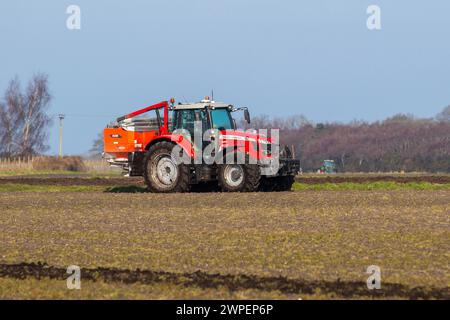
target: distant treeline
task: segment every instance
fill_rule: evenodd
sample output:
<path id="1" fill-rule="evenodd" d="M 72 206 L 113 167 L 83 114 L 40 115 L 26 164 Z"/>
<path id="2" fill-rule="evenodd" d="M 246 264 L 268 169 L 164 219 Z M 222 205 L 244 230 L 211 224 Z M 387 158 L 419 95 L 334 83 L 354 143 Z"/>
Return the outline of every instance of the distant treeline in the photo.
<path id="1" fill-rule="evenodd" d="M 325 159 L 331 159 L 335 161 L 338 171 L 345 172 L 409 171 L 450 172 L 450 107 L 447 107 L 433 119 L 418 119 L 410 115 L 400 114 L 386 120 L 371 123 L 360 121 L 355 121 L 346 124 L 338 123 L 312 123 L 302 116 L 289 117 L 284 119 L 265 116 L 254 117 L 251 124 L 252 128 L 280 128 L 280 140 L 282 144 L 294 145 L 296 156 L 300 159 L 303 171 L 317 170 Z"/>

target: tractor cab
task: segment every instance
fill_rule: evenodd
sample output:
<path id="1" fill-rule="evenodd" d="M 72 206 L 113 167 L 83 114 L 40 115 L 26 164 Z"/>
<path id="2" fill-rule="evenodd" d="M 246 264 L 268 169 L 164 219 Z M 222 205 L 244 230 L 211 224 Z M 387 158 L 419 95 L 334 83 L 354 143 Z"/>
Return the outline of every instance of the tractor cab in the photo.
<path id="1" fill-rule="evenodd" d="M 236 108 L 233 105 L 212 101 L 207 97 L 198 103 L 191 103 L 172 105 L 172 118 L 171 131 L 182 130 L 186 130 L 193 136 L 196 123 L 201 125 L 202 133 L 210 129 L 222 131 L 225 130 L 236 130 L 237 128 L 236 122 L 230 113 L 240 110 L 244 110 L 244 116 L 247 122 L 250 123 L 250 117 L 247 108 Z"/>

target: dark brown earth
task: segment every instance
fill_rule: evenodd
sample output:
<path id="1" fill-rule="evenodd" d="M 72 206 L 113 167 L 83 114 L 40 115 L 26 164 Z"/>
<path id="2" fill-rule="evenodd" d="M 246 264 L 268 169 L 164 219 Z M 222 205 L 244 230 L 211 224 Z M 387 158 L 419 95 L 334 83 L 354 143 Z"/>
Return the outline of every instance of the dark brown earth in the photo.
<path id="1" fill-rule="evenodd" d="M 103 178 L 55 176 L 17 176 L 15 177 L 4 177 L 0 178 L 0 183 L 8 183 L 34 185 L 47 185 L 68 186 L 72 185 L 105 186 L 117 186 L 144 185 L 143 177 L 125 177 Z M 410 175 L 406 176 L 383 175 L 367 176 L 353 176 L 297 176 L 296 181 L 300 183 L 309 184 L 336 183 L 354 183 L 385 182 L 389 181 L 398 183 L 425 182 L 443 184 L 450 183 L 450 175 L 420 175 L 414 176 Z"/>
<path id="2" fill-rule="evenodd" d="M 83 280 L 102 281 L 109 283 L 119 282 L 128 284 L 133 283 L 151 284 L 158 283 L 165 283 L 187 287 L 192 286 L 202 288 L 225 288 L 232 291 L 247 289 L 268 290 L 276 290 L 288 294 L 312 294 L 318 290 L 324 293 L 333 293 L 345 298 L 372 297 L 380 298 L 394 296 L 409 299 L 450 299 L 450 288 L 417 287 L 411 288 L 402 284 L 384 283 L 382 291 L 372 290 L 366 290 L 364 282 L 352 281 L 328 281 L 322 280 L 310 281 L 298 279 L 290 279 L 282 276 L 274 277 L 265 277 L 241 274 L 233 275 L 210 274 L 200 271 L 189 273 L 176 273 L 138 269 L 132 270 L 113 268 L 88 268 L 82 270 Z M 63 280 L 67 278 L 66 269 L 48 265 L 44 263 L 20 263 L 18 264 L 0 264 L 0 277 L 7 277 L 19 279 L 34 278 L 40 280 L 44 278 Z"/>
<path id="3" fill-rule="evenodd" d="M 74 185 L 101 186 L 117 186 L 140 185 L 144 185 L 143 177 L 129 177 L 107 178 L 74 177 L 6 177 L 4 178 L 0 178 L 0 184 L 3 183 L 24 184 L 29 185 L 45 185 L 68 186 Z"/>

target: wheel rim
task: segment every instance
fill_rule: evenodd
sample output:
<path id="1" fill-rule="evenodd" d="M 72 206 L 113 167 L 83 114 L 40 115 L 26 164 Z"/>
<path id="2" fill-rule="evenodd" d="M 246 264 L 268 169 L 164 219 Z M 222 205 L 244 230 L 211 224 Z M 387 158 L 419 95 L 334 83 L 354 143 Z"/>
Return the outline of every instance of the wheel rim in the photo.
<path id="1" fill-rule="evenodd" d="M 239 186 L 242 182 L 244 178 L 244 173 L 243 169 L 241 165 L 227 165 L 224 170 L 224 178 L 226 182 L 229 186 L 235 187 Z"/>
<path id="2" fill-rule="evenodd" d="M 153 180 L 157 184 L 162 187 L 169 187 L 173 185 L 176 181 L 178 177 L 178 169 L 176 164 L 174 160 L 168 154 L 162 154 L 157 156 L 154 160 L 152 164 L 152 173 L 151 173 Z"/>

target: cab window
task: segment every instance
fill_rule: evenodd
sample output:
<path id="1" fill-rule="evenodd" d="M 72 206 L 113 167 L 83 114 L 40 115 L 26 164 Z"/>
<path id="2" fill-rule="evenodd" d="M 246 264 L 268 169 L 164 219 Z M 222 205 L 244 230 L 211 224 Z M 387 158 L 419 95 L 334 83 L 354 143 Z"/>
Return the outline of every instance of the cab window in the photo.
<path id="1" fill-rule="evenodd" d="M 217 129 L 221 130 L 228 129 L 233 129 L 233 123 L 229 113 L 228 109 L 224 108 L 218 108 L 220 109 L 215 109 L 211 110 L 210 115 L 211 113 L 212 123 L 213 129 Z"/>
<path id="2" fill-rule="evenodd" d="M 190 132 L 193 136 L 194 132 L 195 121 L 202 121 L 202 130 L 205 131 L 208 127 L 206 114 L 205 110 L 198 110 L 188 109 L 186 110 L 179 110 L 175 111 L 173 126 L 173 130 L 178 129 L 184 129 Z"/>

